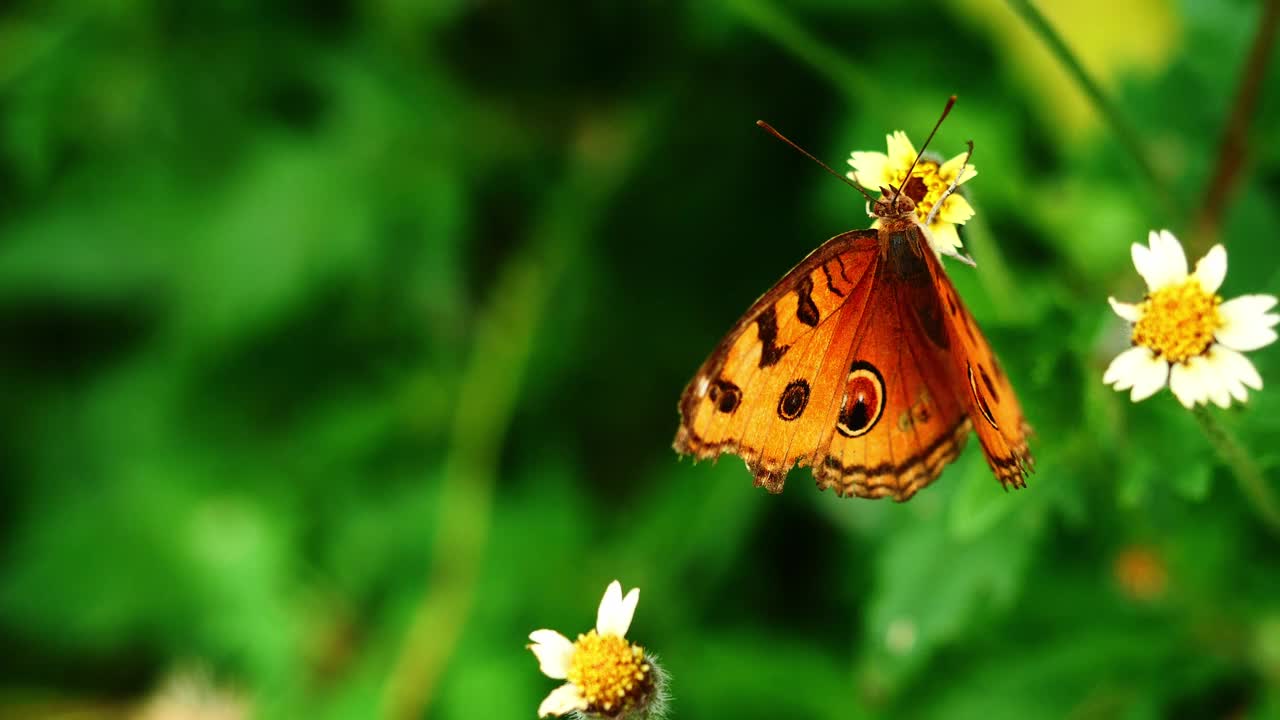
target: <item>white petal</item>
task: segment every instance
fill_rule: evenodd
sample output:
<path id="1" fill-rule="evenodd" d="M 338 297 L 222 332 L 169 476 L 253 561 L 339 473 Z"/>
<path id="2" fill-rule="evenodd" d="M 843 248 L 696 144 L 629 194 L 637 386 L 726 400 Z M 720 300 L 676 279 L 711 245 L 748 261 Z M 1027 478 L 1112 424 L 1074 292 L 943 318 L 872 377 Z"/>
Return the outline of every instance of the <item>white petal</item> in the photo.
<path id="1" fill-rule="evenodd" d="M 624 599 L 621 594 L 621 585 L 616 579 L 608 587 L 599 608 L 596 630 L 601 635 L 612 634 L 624 638 L 631 623 L 639 596 L 639 588 L 633 588 Z"/>
<path id="2" fill-rule="evenodd" d="M 1227 390 L 1234 399 L 1242 403 L 1247 401 L 1248 391 L 1238 378 L 1231 377 L 1227 379 Z"/>
<path id="3" fill-rule="evenodd" d="M 1169 284 L 1183 281 L 1186 277 L 1186 263 L 1185 256 L 1178 241 L 1166 231 L 1149 233 L 1149 248 L 1135 243 L 1131 248 L 1131 254 L 1136 268 L 1146 281 L 1149 291 L 1154 292 Z"/>
<path id="4" fill-rule="evenodd" d="M 950 178 L 954 177 L 966 159 L 967 153 L 962 153 L 952 158 L 942 165 L 940 167 L 938 172 L 940 176 L 950 182 Z M 977 172 L 974 168 L 972 164 L 966 164 L 964 172 L 956 184 L 961 185 L 976 176 Z"/>
<path id="5" fill-rule="evenodd" d="M 1278 337 L 1276 331 L 1268 328 L 1255 327 L 1251 329 L 1241 329 L 1231 332 L 1224 332 L 1225 328 L 1221 329 L 1214 334 L 1218 342 L 1227 347 L 1242 351 L 1250 351 L 1255 350 L 1275 342 Z"/>
<path id="6" fill-rule="evenodd" d="M 1164 274 L 1161 286 L 1165 284 L 1181 282 L 1187 278 L 1187 262 L 1185 254 L 1181 245 L 1175 236 L 1167 230 L 1162 230 L 1157 233 L 1152 232 L 1149 237 L 1149 241 L 1153 254 Z"/>
<path id="7" fill-rule="evenodd" d="M 1231 403 L 1231 395 L 1225 383 L 1219 382 L 1210 391 L 1210 399 L 1219 407 L 1225 409 L 1229 407 Z"/>
<path id="8" fill-rule="evenodd" d="M 1220 345 L 1216 345 L 1210 348 L 1210 356 L 1225 375 L 1241 383 L 1257 390 L 1261 390 L 1263 386 L 1262 380 L 1252 362 L 1240 353 Z"/>
<path id="9" fill-rule="evenodd" d="M 1153 356 L 1148 359 L 1144 358 L 1142 363 L 1136 368 L 1131 395 L 1131 402 L 1139 402 L 1150 397 L 1166 385 L 1169 375 L 1169 362 Z"/>
<path id="10" fill-rule="evenodd" d="M 1152 351 L 1146 347 L 1138 346 L 1125 351 L 1114 359 L 1104 374 L 1103 382 L 1121 391 L 1131 388 L 1131 401 L 1138 402 L 1151 396 L 1165 385 L 1169 372 L 1168 362 L 1156 357 Z"/>
<path id="11" fill-rule="evenodd" d="M 1231 299 L 1218 307 L 1224 325 L 1215 332 L 1216 339 L 1224 345 L 1233 349 L 1243 351 L 1255 350 L 1269 344 L 1277 339 L 1277 334 L 1271 328 L 1280 322 L 1280 315 L 1266 312 L 1276 305 L 1276 297 L 1268 295 L 1248 295 Z"/>
<path id="12" fill-rule="evenodd" d="M 1156 262 L 1149 248 L 1137 243 L 1131 244 L 1131 255 L 1135 268 L 1138 272 L 1145 280 L 1149 291 L 1154 290 L 1153 281 L 1158 278 Z"/>
<path id="13" fill-rule="evenodd" d="M 589 704 L 577 687 L 571 683 L 567 683 L 552 691 L 542 702 L 538 709 L 538 717 L 545 717 L 551 715 L 560 716 L 575 710 L 585 710 Z"/>
<path id="14" fill-rule="evenodd" d="M 935 223 L 925 235 L 934 251 L 940 255 L 956 255 L 958 249 L 962 244 L 955 226 L 950 223 Z"/>
<path id="15" fill-rule="evenodd" d="M 857 151 L 852 153 L 848 163 L 855 170 L 847 175 L 856 182 L 872 191 L 888 183 L 889 179 L 886 174 L 889 157 L 882 153 Z"/>
<path id="16" fill-rule="evenodd" d="M 1116 390 L 1125 390 L 1132 387 L 1136 378 L 1138 368 L 1146 364 L 1153 357 L 1153 353 L 1146 347 L 1136 346 L 1130 348 L 1114 358 L 1105 372 L 1103 379 L 1104 384 L 1115 385 Z"/>
<path id="17" fill-rule="evenodd" d="M 628 631 L 638 604 L 640 593 L 639 588 L 633 588 L 624 596 L 622 612 L 618 620 L 617 634 L 625 637 L 627 631 Z"/>
<path id="18" fill-rule="evenodd" d="M 541 629 L 531 633 L 529 637 L 535 643 L 528 647 L 535 655 L 539 661 L 541 671 L 549 677 L 556 679 L 566 679 L 570 660 L 574 651 L 574 646 L 565 636 L 553 630 Z"/>
<path id="19" fill-rule="evenodd" d="M 1204 355 L 1204 360 L 1217 376 L 1219 384 L 1219 393 L 1213 397 L 1213 402 L 1221 407 L 1229 406 L 1232 397 L 1241 402 L 1248 400 L 1249 392 L 1244 387 L 1243 376 L 1252 373 L 1252 379 L 1260 380 L 1252 364 L 1236 351 L 1217 345 L 1212 345 Z M 1245 370 L 1240 370 L 1239 360 L 1244 360 Z"/>
<path id="20" fill-rule="evenodd" d="M 614 580 L 607 587 L 598 609 L 596 630 L 600 634 L 605 634 L 605 629 L 620 609 L 622 597 L 620 581 Z"/>
<path id="21" fill-rule="evenodd" d="M 1109 297 L 1108 301 L 1117 315 L 1128 322 L 1137 323 L 1141 316 L 1141 311 L 1139 305 L 1119 302 L 1113 297 Z"/>
<path id="22" fill-rule="evenodd" d="M 953 192 L 944 202 L 936 217 L 937 220 L 941 220 L 948 223 L 963 224 L 969 220 L 975 213 L 971 205 L 966 198 Z"/>
<path id="23" fill-rule="evenodd" d="M 1201 387 L 1204 394 L 1200 399 L 1202 403 L 1208 400 L 1222 408 L 1226 408 L 1230 405 L 1231 387 L 1233 380 L 1229 373 L 1222 365 L 1221 357 L 1213 354 L 1194 357 L 1189 361 L 1196 365 Z"/>
<path id="24" fill-rule="evenodd" d="M 912 162 L 916 157 L 917 153 L 913 145 L 904 132 L 899 130 L 890 135 L 886 136 L 888 155 L 891 163 L 895 163 L 902 162 L 905 158 L 904 168 Z"/>
<path id="25" fill-rule="evenodd" d="M 1194 274 L 1205 291 L 1209 293 L 1216 293 L 1225 276 L 1227 268 L 1227 257 L 1225 248 L 1219 244 L 1214 246 L 1197 262 Z"/>
<path id="26" fill-rule="evenodd" d="M 1216 393 L 1219 382 L 1216 374 L 1203 356 L 1198 355 L 1184 363 L 1176 363 L 1169 374 L 1169 388 L 1187 410 L 1197 405 L 1204 405 Z"/>
<path id="27" fill-rule="evenodd" d="M 1170 389 L 1181 404 L 1188 408 L 1192 408 L 1195 404 L 1199 389 L 1194 370 L 1190 365 L 1182 364 L 1176 364 L 1171 369 L 1169 381 Z"/>
<path id="28" fill-rule="evenodd" d="M 1255 294 L 1238 297 L 1223 303 L 1219 308 L 1225 319 L 1236 319 L 1248 322 L 1257 322 L 1270 327 L 1280 322 L 1280 315 L 1268 312 L 1277 304 L 1277 298 L 1271 295 Z"/>

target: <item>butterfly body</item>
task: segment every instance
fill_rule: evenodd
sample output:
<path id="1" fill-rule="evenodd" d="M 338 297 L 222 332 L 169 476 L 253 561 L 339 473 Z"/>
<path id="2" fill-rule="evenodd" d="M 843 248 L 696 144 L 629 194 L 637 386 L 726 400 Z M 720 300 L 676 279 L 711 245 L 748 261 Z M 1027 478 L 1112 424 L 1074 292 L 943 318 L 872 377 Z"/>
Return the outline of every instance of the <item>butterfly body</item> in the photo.
<path id="1" fill-rule="evenodd" d="M 1033 462 L 1026 443 L 1029 430 L 1009 382 L 934 253 L 909 195 L 885 189 L 871 210 L 879 228 L 842 233 L 820 246 L 754 304 L 703 364 L 682 395 L 679 408 L 682 419 L 673 447 L 700 460 L 729 452 L 743 457 L 758 486 L 780 493 L 788 471 L 796 465 L 811 466 L 820 489 L 831 487 L 840 495 L 906 500 L 932 481 L 959 455 L 972 429 L 976 430 L 989 464 L 1004 487 L 1022 487 Z"/>

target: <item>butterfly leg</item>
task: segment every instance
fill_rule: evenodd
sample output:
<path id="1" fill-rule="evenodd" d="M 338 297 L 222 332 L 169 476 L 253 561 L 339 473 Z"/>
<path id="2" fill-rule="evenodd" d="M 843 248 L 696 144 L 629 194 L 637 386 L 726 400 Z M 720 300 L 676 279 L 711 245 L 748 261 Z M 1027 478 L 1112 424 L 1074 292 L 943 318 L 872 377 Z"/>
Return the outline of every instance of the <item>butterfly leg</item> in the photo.
<path id="1" fill-rule="evenodd" d="M 962 164 L 955 178 L 943 193 L 930 211 L 924 223 L 926 227 L 931 226 L 937 214 L 947 198 L 958 188 L 959 182 L 964 173 L 967 168 L 973 152 L 973 145 L 972 141 L 968 141 L 968 151 Z"/>

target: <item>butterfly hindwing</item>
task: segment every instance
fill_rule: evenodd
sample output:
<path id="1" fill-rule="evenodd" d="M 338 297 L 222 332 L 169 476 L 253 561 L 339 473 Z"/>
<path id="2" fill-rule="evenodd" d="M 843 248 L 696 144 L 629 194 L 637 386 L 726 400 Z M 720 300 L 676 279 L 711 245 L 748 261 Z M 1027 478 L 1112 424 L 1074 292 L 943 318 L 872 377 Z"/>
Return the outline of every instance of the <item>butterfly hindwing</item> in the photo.
<path id="1" fill-rule="evenodd" d="M 988 342 L 936 258 L 930 252 L 928 259 L 929 269 L 940 303 L 947 332 L 953 347 L 950 356 L 952 367 L 952 385 L 960 391 L 989 465 L 1003 486 L 1018 488 L 1025 487 L 1025 477 L 1033 471 L 1034 463 L 1028 447 L 1028 437 L 1031 431 L 1012 386 Z"/>

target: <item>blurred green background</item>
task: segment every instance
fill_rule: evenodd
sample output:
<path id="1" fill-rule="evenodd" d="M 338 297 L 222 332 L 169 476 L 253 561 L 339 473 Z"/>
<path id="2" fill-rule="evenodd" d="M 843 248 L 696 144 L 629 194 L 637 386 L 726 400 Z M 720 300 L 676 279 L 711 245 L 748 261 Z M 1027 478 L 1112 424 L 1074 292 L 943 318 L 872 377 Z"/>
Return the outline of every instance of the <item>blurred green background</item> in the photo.
<path id="1" fill-rule="evenodd" d="M 1263 9 L 1258 1 L 1103 0 L 1043 4 L 1045 13 L 1141 138 L 1127 146 L 1013 8 L 995 0 L 925 3 L 750 0 L 554 3 L 511 0 L 255 2 L 23 1 L 0 10 L 0 664 L 0 717 L 528 718 L 553 686 L 524 647 L 533 628 L 587 631 L 609 580 L 643 588 L 631 637 L 663 658 L 678 718 L 1047 718 L 1280 717 L 1280 537 L 1191 416 L 1166 392 L 1137 406 L 1100 383 L 1103 368 L 1128 340 L 1105 298 L 1141 296 L 1128 247 L 1162 226 L 1205 248 L 1192 234 Z M 798 469 L 780 497 L 754 490 L 742 462 L 680 463 L 670 449 L 680 389 L 751 300 L 829 235 L 868 225 L 861 197 L 753 127 L 763 117 L 836 167 L 901 128 L 919 143 L 952 92 L 960 99 L 933 146 L 947 158 L 973 138 L 978 177 L 966 187 L 979 215 L 962 232 L 978 270 L 950 263 L 952 277 L 1004 360 L 1034 427 L 1038 470 L 1026 491 L 1003 493 L 973 444 L 939 480 L 906 505 L 835 498 Z M 1219 227 L 1231 264 L 1223 295 L 1280 291 L 1275 255 L 1280 187 L 1280 76 L 1264 79 L 1242 164 Z M 1213 419 L 1237 438 L 1273 493 L 1280 492 L 1280 396 L 1271 388 Z M 1280 384 L 1280 348 L 1251 355 L 1268 383 Z"/>

